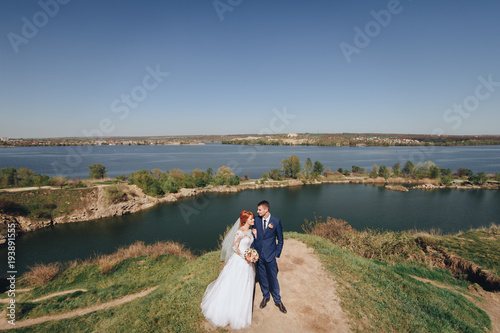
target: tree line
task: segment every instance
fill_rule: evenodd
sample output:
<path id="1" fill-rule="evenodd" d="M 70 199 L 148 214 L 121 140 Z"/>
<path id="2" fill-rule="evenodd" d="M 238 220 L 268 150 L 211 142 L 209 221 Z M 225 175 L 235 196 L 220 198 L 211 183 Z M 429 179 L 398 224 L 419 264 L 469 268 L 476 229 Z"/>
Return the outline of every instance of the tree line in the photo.
<path id="1" fill-rule="evenodd" d="M 483 172 L 475 173 L 471 169 L 459 168 L 454 172 L 450 169 L 440 168 L 431 161 L 415 164 L 411 161 L 407 161 L 404 165 L 397 163 L 390 167 L 383 165 L 373 165 L 370 172 L 354 164 L 350 169 L 339 168 L 334 173 L 328 166 L 326 170 L 320 161 L 313 161 L 309 157 L 302 165 L 297 155 L 293 155 L 288 158 L 282 160 L 280 164 L 281 168 L 274 168 L 262 174 L 262 182 L 272 179 L 278 181 L 288 179 L 300 179 L 305 181 L 337 175 L 352 176 L 363 176 L 373 178 L 382 177 L 386 179 L 400 177 L 419 179 L 427 178 L 432 179 L 438 179 L 442 185 L 451 185 L 454 179 L 458 178 L 477 185 L 484 185 L 490 180 L 489 176 Z M 211 168 L 204 170 L 196 169 L 188 173 L 178 169 L 174 169 L 163 171 L 159 169 L 147 170 L 139 170 L 128 175 L 120 175 L 115 177 L 116 181 L 126 181 L 130 184 L 134 184 L 141 188 L 146 194 L 153 196 L 162 196 L 168 193 L 176 193 L 182 188 L 201 188 L 211 185 L 238 185 L 241 181 L 240 177 L 232 172 L 232 168 L 225 166 L 220 166 L 216 172 Z M 36 174 L 32 169 L 8 167 L 0 169 L 0 188 L 41 186 L 74 187 L 86 187 L 81 179 L 71 180 L 64 177 L 50 177 L 46 175 Z M 94 179 L 99 180 L 107 177 L 107 168 L 101 164 L 97 163 L 89 166 L 88 179 Z M 500 173 L 496 173 L 492 178 L 500 183 Z M 243 179 L 248 180 L 248 172 Z"/>

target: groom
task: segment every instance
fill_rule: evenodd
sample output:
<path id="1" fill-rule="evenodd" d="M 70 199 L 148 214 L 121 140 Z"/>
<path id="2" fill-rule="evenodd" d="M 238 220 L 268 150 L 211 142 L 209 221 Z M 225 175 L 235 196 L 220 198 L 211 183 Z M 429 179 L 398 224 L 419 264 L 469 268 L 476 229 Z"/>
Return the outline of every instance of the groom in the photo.
<path id="1" fill-rule="evenodd" d="M 258 231 L 253 245 L 259 254 L 259 258 L 257 264 L 257 268 L 261 290 L 263 294 L 263 299 L 260 304 L 260 309 L 264 308 L 272 295 L 275 304 L 282 313 L 288 313 L 281 300 L 279 284 L 277 279 L 278 269 L 276 258 L 279 258 L 283 247 L 283 237 L 281 221 L 279 218 L 272 216 L 269 211 L 270 206 L 267 201 L 260 201 L 257 212 L 259 216 L 255 218 L 255 227 Z"/>

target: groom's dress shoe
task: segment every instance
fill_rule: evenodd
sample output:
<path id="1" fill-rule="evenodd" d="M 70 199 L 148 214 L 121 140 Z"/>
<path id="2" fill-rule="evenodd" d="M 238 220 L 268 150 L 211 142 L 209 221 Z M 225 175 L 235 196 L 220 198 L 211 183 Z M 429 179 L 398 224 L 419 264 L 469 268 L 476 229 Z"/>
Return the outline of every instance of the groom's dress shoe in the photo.
<path id="1" fill-rule="evenodd" d="M 263 300 L 261 302 L 259 307 L 261 308 L 259 309 L 262 309 L 266 306 L 268 301 L 269 301 L 269 299 L 263 298 Z"/>
<path id="2" fill-rule="evenodd" d="M 286 314 L 287 312 L 287 311 L 283 303 L 275 303 L 275 304 L 279 309 L 281 312 Z"/>

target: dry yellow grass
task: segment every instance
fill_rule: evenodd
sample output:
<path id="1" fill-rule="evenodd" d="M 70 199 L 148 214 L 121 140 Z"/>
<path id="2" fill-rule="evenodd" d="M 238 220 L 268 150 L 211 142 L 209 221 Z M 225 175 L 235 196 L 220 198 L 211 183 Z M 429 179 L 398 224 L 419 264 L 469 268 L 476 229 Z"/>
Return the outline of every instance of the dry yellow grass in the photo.
<path id="1" fill-rule="evenodd" d="M 34 286 L 41 285 L 51 280 L 58 275 L 61 270 L 61 265 L 58 263 L 52 263 L 48 264 L 37 264 L 34 266 L 29 268 L 29 271 L 23 276 L 29 284 Z"/>
<path id="2" fill-rule="evenodd" d="M 103 274 L 110 274 L 119 262 L 127 259 L 147 255 L 152 255 L 156 261 L 161 255 L 168 254 L 191 259 L 196 258 L 193 254 L 181 244 L 171 241 L 157 242 L 150 245 L 146 245 L 141 241 L 137 241 L 129 246 L 120 248 L 115 253 L 107 255 L 97 255 L 92 258 L 84 260 L 79 259 L 70 261 L 63 265 L 61 263 L 37 264 L 28 270 L 24 277 L 29 285 L 40 285 L 49 281 L 62 271 L 62 267 L 69 268 L 85 265 L 97 264 Z"/>

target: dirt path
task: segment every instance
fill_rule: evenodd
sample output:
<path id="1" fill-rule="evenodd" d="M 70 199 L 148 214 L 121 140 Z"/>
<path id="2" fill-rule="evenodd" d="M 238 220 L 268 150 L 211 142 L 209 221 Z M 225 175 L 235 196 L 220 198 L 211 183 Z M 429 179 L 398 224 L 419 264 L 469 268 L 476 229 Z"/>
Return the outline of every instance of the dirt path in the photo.
<path id="1" fill-rule="evenodd" d="M 39 298 L 33 300 L 30 302 L 38 302 L 54 297 L 62 295 L 69 294 L 79 291 L 85 292 L 88 290 L 84 289 L 72 289 L 74 290 L 69 290 L 55 293 Z"/>
<path id="2" fill-rule="evenodd" d="M 264 309 L 260 309 L 259 305 L 262 299 L 262 294 L 258 283 L 256 286 L 252 324 L 248 329 L 235 331 L 234 332 L 254 333 L 283 332 L 291 333 L 296 332 L 350 332 L 347 317 L 340 307 L 337 296 L 335 282 L 330 278 L 317 257 L 313 254 L 313 250 L 307 247 L 303 243 L 293 239 L 286 239 L 281 257 L 278 261 L 279 272 L 278 277 L 280 285 L 282 300 L 287 309 L 287 314 L 281 313 L 271 300 Z M 210 332 L 215 330 L 207 321 L 205 327 Z"/>
<path id="3" fill-rule="evenodd" d="M 141 297 L 145 296 L 157 288 L 158 287 L 153 287 L 138 293 L 129 295 L 122 298 L 109 302 L 101 304 L 86 308 L 80 309 L 57 315 L 50 316 L 46 316 L 20 321 L 16 321 L 14 325 L 8 324 L 5 310 L 0 313 L 0 329 L 11 329 L 24 327 L 42 323 L 53 320 L 59 320 L 87 314 L 96 311 L 106 309 L 126 303 Z"/>
<path id="4" fill-rule="evenodd" d="M 470 286 L 468 289 L 473 294 L 483 299 L 483 301 L 479 301 L 471 296 L 461 293 L 465 297 L 472 302 L 478 307 L 487 313 L 491 320 L 492 328 L 491 333 L 500 333 L 500 293 L 496 292 L 478 291 Z M 455 289 L 451 287 L 438 282 L 415 276 L 411 277 L 415 279 L 424 282 L 429 283 L 440 288 L 448 289 L 455 292 L 460 292 Z"/>

